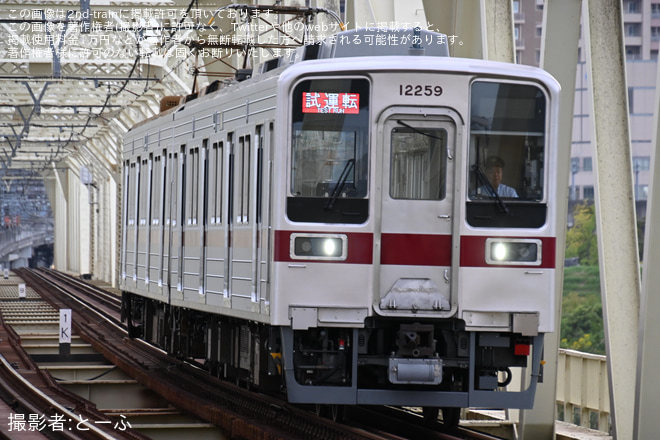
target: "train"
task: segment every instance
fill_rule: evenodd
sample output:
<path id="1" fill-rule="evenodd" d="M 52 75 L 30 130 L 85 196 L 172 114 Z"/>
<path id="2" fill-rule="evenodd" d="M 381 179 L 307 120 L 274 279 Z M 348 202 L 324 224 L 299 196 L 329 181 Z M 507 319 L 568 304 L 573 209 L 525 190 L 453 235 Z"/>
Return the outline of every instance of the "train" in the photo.
<path id="1" fill-rule="evenodd" d="M 268 392 L 284 393 L 290 403 L 309 405 L 337 416 L 348 405 L 382 405 L 422 407 L 425 417 L 455 420 L 461 407 L 531 408 L 542 373 L 544 336 L 556 331 L 556 235 L 563 222 L 557 215 L 558 82 L 540 68 L 507 63 L 451 57 L 446 36 L 425 29 L 349 29 L 263 63 L 229 80 L 216 81 L 197 94 L 174 100 L 171 107 L 131 128 L 123 140 L 122 214 L 119 275 L 124 317 L 132 337 L 141 338 L 178 357 L 191 359 L 214 375 Z"/>

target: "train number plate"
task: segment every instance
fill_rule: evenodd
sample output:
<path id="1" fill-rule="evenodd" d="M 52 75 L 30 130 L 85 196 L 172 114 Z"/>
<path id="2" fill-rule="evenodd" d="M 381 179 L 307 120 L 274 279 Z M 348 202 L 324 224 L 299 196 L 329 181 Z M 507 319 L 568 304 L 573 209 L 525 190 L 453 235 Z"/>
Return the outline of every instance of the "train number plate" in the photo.
<path id="1" fill-rule="evenodd" d="M 442 87 L 438 85 L 407 84 L 399 84 L 399 96 L 438 96 L 442 95 L 443 91 Z"/>

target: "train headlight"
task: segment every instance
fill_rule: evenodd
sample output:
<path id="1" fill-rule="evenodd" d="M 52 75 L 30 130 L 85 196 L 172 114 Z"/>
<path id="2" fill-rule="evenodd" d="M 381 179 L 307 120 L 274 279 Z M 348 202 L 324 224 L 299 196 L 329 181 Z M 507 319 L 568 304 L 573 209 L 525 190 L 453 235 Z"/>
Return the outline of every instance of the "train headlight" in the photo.
<path id="1" fill-rule="evenodd" d="M 540 265 L 542 257 L 542 245 L 541 240 L 535 239 L 518 239 L 496 238 L 490 238 L 486 240 L 486 261 L 488 264 L 523 265 Z"/>
<path id="2" fill-rule="evenodd" d="M 347 236 L 342 234 L 291 234 L 290 257 L 294 259 L 346 260 L 347 252 Z"/>

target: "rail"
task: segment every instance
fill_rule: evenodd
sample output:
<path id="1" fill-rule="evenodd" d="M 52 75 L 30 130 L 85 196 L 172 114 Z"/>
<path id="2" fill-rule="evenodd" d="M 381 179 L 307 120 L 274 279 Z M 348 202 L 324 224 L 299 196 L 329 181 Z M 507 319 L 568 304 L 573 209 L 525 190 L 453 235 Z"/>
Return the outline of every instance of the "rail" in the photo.
<path id="1" fill-rule="evenodd" d="M 609 390 L 607 376 L 607 358 L 604 356 L 585 353 L 573 350 L 560 349 L 558 354 L 557 411 L 557 420 L 604 432 L 609 432 L 611 423 L 610 419 Z M 42 271 L 51 275 L 57 274 L 52 271 Z M 515 419 L 509 421 L 515 423 Z"/>

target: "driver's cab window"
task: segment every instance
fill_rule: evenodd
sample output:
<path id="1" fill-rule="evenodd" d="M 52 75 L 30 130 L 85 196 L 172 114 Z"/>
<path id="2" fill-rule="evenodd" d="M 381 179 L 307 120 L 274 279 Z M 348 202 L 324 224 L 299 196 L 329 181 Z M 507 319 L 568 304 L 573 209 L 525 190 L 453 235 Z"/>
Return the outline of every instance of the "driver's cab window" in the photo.
<path id="1" fill-rule="evenodd" d="M 348 223 L 360 224 L 366 221 L 369 213 L 368 182 L 369 173 L 370 97 L 370 83 L 366 78 L 334 77 L 302 80 L 293 89 L 291 99 L 291 136 L 290 189 L 287 199 L 287 216 L 293 222 Z"/>
<path id="2" fill-rule="evenodd" d="M 476 81 L 471 86 L 470 148 L 469 199 L 474 200 L 502 199 L 508 202 L 526 201 L 539 202 L 544 199 L 544 160 L 545 142 L 546 96 L 538 86 L 528 84 Z"/>

